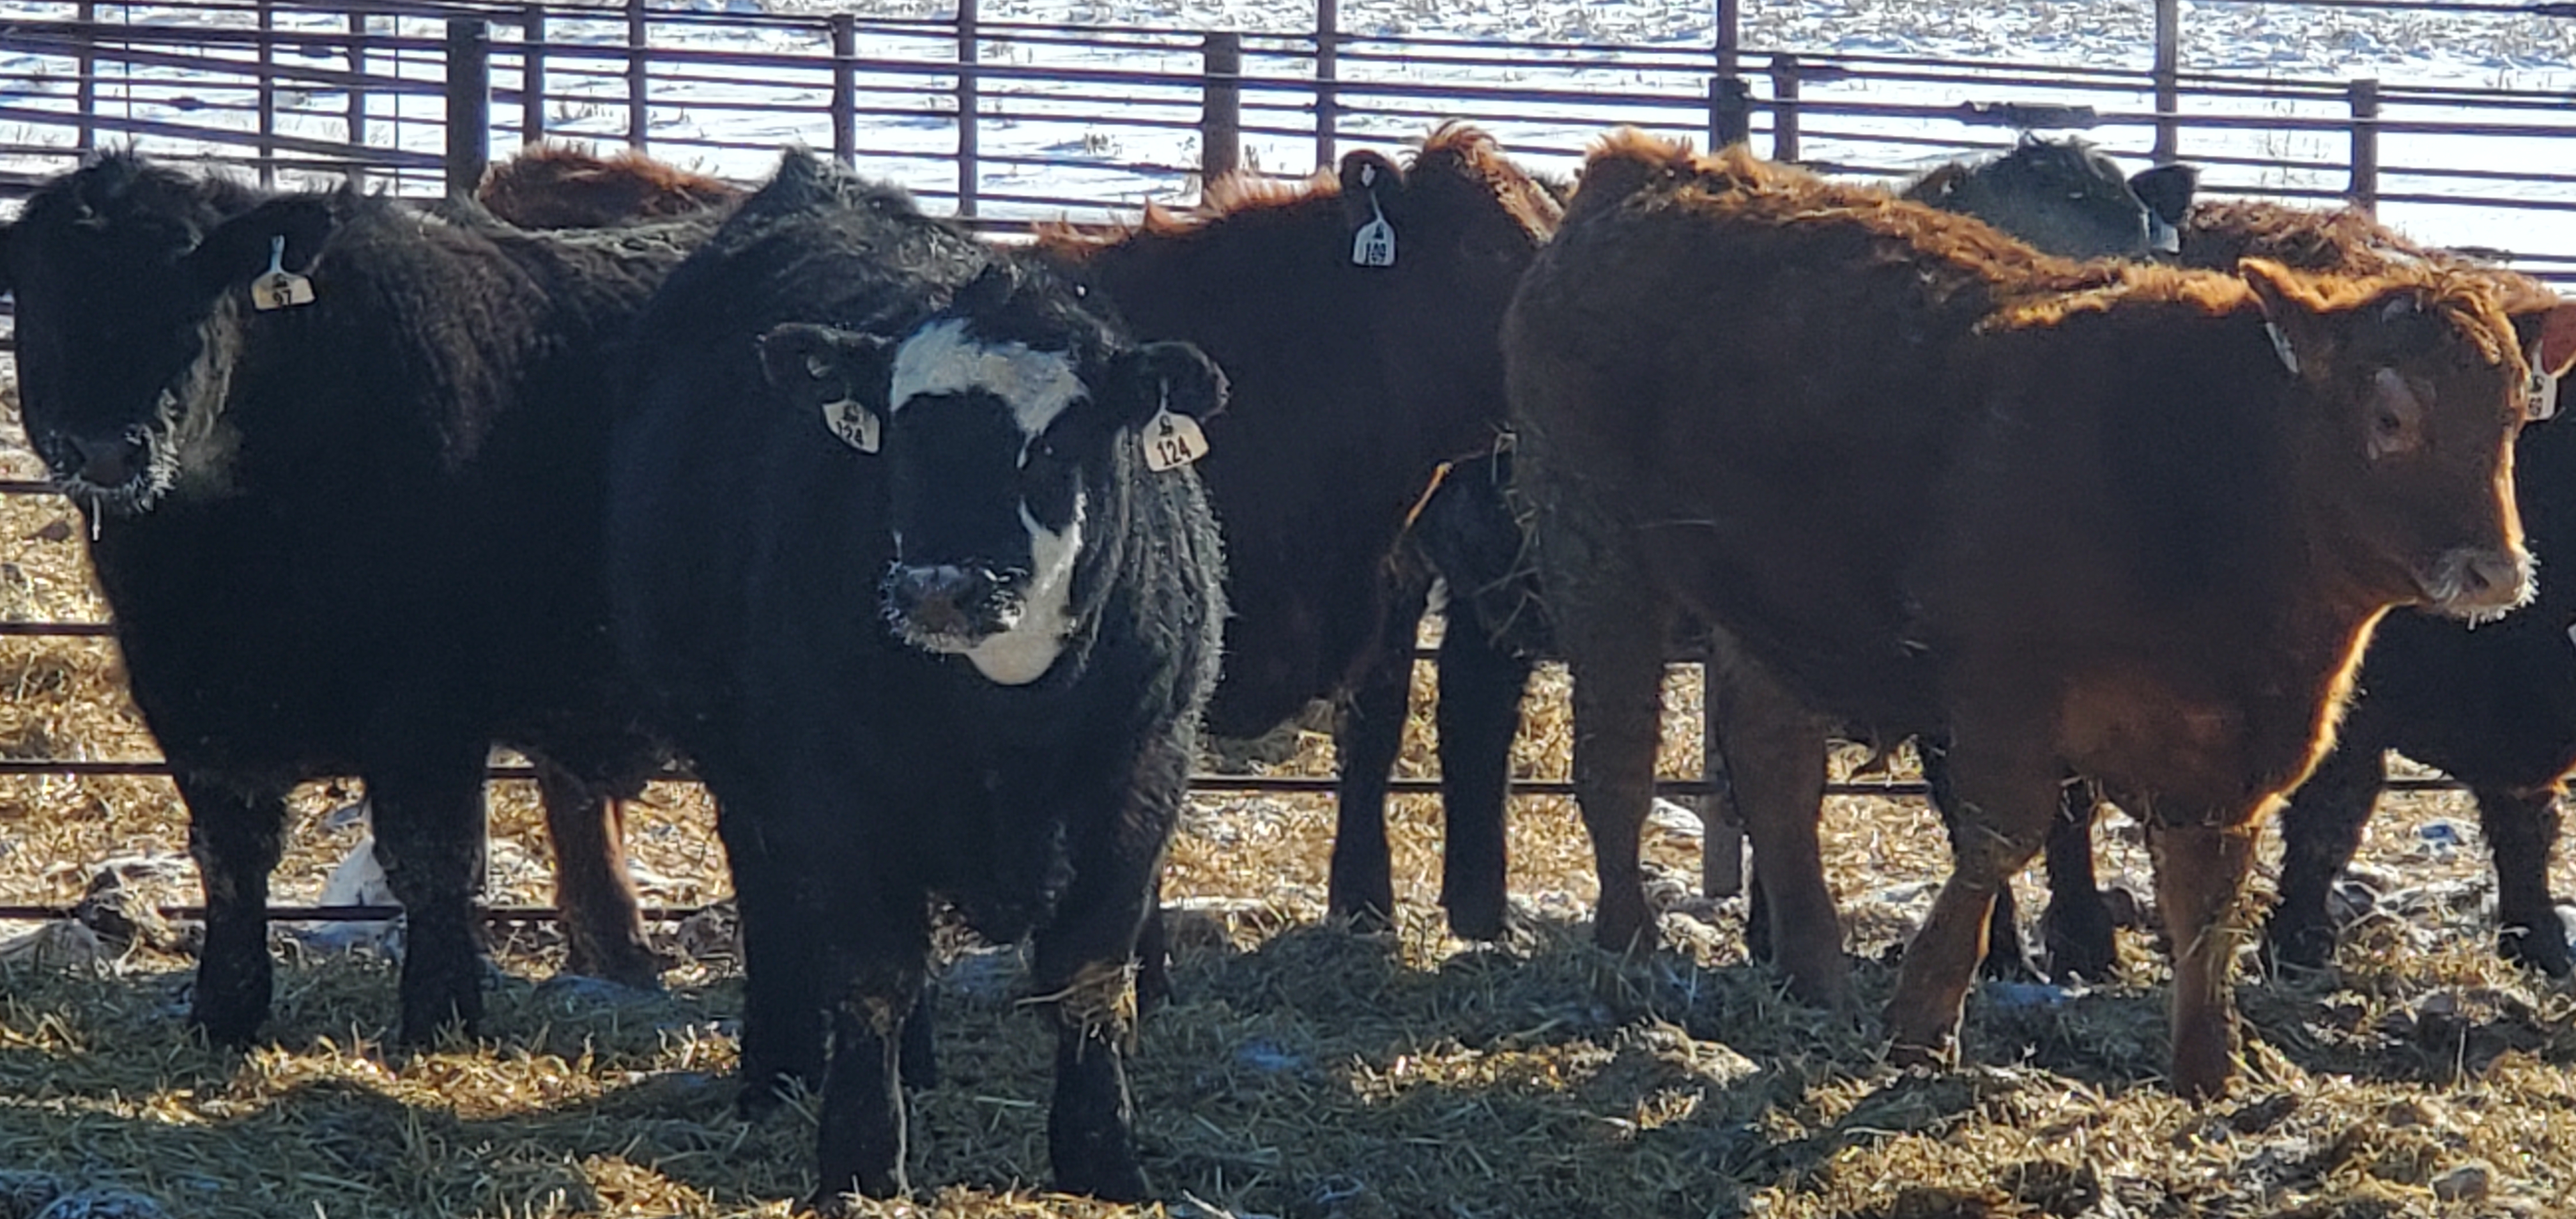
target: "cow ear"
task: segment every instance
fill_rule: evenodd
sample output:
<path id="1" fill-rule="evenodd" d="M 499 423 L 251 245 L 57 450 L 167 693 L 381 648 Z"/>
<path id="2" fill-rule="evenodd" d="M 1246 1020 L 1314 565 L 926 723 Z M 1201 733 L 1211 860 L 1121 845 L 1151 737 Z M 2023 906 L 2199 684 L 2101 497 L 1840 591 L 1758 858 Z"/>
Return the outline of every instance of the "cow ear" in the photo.
<path id="1" fill-rule="evenodd" d="M 1193 463 L 1211 450 L 1200 422 L 1221 413 L 1228 395 L 1227 380 L 1217 365 L 1194 345 L 1181 342 L 1154 342 L 1119 355 L 1113 365 L 1114 389 L 1102 399 L 1115 413 L 1115 423 L 1122 433 L 1135 433 L 1147 468 L 1161 472 Z"/>
<path id="2" fill-rule="evenodd" d="M 2576 301 L 2561 300 L 2547 308 L 2515 313 L 2511 319 L 2522 347 L 2535 373 L 2552 377 L 2564 376 L 2576 362 Z"/>
<path id="3" fill-rule="evenodd" d="M 1392 213 L 1400 211 L 1404 184 L 1402 173 L 1392 161 L 1380 154 L 1366 150 L 1353 152 L 1344 157 L 1340 169 L 1340 184 L 1347 228 L 1352 235 L 1351 262 L 1359 266 L 1384 267 L 1395 265 L 1399 238 Z"/>
<path id="4" fill-rule="evenodd" d="M 887 336 L 793 322 L 772 328 L 757 341 L 765 379 L 798 410 L 817 412 L 825 430 L 860 452 L 876 452 L 880 446 L 893 353 L 899 342 Z"/>
<path id="5" fill-rule="evenodd" d="M 2149 168 L 2131 176 L 2128 181 L 2132 190 L 2157 218 L 2178 229 L 2183 226 L 2197 191 L 2198 167 L 2187 163 L 2175 163 Z"/>
<path id="6" fill-rule="evenodd" d="M 2293 378 L 2323 367 L 2333 347 L 2320 302 L 2311 288 L 2278 262 L 2250 257 L 2238 260 L 2237 272 L 2258 300 L 2276 356 Z"/>
<path id="7" fill-rule="evenodd" d="M 182 269 L 205 294 L 216 295 L 236 285 L 247 285 L 270 270 L 272 262 L 289 274 L 302 274 L 317 260 L 325 243 L 340 223 L 328 197 L 317 195 L 289 195 L 271 199 L 216 226 L 182 261 Z"/>

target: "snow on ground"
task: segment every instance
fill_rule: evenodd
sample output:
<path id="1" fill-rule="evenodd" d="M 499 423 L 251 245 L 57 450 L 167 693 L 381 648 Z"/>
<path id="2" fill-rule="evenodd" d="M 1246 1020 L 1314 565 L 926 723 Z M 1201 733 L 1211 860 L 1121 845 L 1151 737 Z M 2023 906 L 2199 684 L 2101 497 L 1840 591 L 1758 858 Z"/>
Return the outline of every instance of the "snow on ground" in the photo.
<path id="1" fill-rule="evenodd" d="M 2183 70 L 2246 85 L 2305 86 L 2303 100 L 2186 94 L 2187 114 L 2258 120 L 2243 129 L 2186 128 L 2181 148 L 2220 190 L 2340 192 L 2346 185 L 2345 81 L 2375 77 L 2387 88 L 2511 94 L 2389 102 L 2381 145 L 2383 216 L 2422 239 L 2556 256 L 2576 276 L 2576 21 L 2435 7 L 2384 9 L 2184 0 Z M 1298 49 L 1316 21 L 1312 0 L 983 0 L 986 68 L 1065 68 L 1166 75 L 1169 81 L 985 82 L 980 187 L 986 215 L 1059 215 L 1081 204 L 1124 205 L 1184 191 L 1196 156 L 1198 30 L 1247 31 L 1247 160 L 1274 173 L 1312 168 L 1311 63 Z M 1352 0 L 1342 8 L 1345 145 L 1417 137 L 1432 116 L 1474 117 L 1551 168 L 1568 169 L 1588 139 L 1613 121 L 1703 132 L 1711 0 Z M 1768 96 L 1767 53 L 1954 59 L 2059 69 L 2062 83 L 2041 87 L 1906 70 L 1943 79 L 1888 79 L 1889 64 L 1858 78 L 1807 82 L 1804 101 L 1951 108 L 1972 100 L 2090 104 L 2111 120 L 2091 134 L 2121 155 L 2144 159 L 2152 99 L 2129 79 L 2087 89 L 2063 70 L 2142 73 L 2152 65 L 2152 7 L 2148 0 L 2010 0 L 1996 5 L 1897 0 L 1746 0 L 1742 33 L 1757 94 Z M 678 50 L 772 56 L 760 64 L 656 65 L 649 135 L 658 154 L 756 180 L 784 142 L 830 147 L 823 13 L 850 7 L 840 0 L 698 0 L 655 25 L 653 44 Z M 890 67 L 861 73 L 861 163 L 936 200 L 954 198 L 956 131 L 951 115 L 951 0 L 886 0 L 858 7 L 861 59 Z M 622 57 L 577 50 L 622 44 L 623 15 L 599 9 L 598 20 L 558 20 L 550 29 L 550 132 L 614 143 L 627 131 Z M 1891 172 L 1918 168 L 2010 132 L 1944 118 L 1808 113 L 1802 155 L 1812 161 Z M 246 92 L 177 66 L 130 69 L 135 88 L 102 87 L 112 111 L 247 130 Z M 0 51 L 0 106 L 68 110 L 67 59 Z M 434 155 L 444 147 L 435 94 L 374 101 L 370 140 Z M 289 134 L 345 139 L 345 96 L 290 89 Z M 102 13 L 164 28 L 249 17 L 137 6 Z M 1120 46 L 1067 46 L 1033 37 L 1023 24 L 1083 25 Z M 24 121 L 0 127 L 0 144 L 66 145 L 69 131 Z M 495 85 L 516 88 L 515 28 L 502 27 Z M 344 17 L 286 11 L 280 26 L 339 33 Z M 25 19 L 69 16 L 71 5 L 7 1 L 0 10 Z M 1464 91 L 1458 101 L 1367 93 L 1369 84 Z M 518 105 L 495 103 L 496 148 L 517 141 Z M 2406 124 L 2468 122 L 2504 127 L 2474 135 L 2407 131 Z M 438 81 L 439 64 L 416 54 L 397 68 L 407 80 Z M 1371 40 L 1510 40 L 1509 51 Z M 302 62 L 338 68 L 339 53 L 318 48 Z M 434 37 L 436 22 L 406 20 L 403 34 Z M 1502 94 L 1531 88 L 1558 92 L 1546 100 Z M 23 157 L 12 168 L 59 167 Z"/>

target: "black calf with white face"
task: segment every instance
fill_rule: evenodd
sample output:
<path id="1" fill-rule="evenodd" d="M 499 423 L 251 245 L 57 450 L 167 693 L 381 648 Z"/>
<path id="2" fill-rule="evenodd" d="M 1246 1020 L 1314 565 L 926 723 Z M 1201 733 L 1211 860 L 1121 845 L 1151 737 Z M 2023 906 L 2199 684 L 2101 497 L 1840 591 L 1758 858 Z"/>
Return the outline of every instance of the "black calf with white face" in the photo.
<path id="1" fill-rule="evenodd" d="M 231 183 L 193 179 L 122 154 L 110 154 L 38 191 L 15 222 L 0 230 L 0 285 L 17 297 L 21 408 L 31 442 L 61 486 L 92 509 L 121 514 L 141 513 L 193 471 L 220 480 L 222 471 L 190 468 L 225 460 L 219 415 L 253 281 L 272 267 L 299 273 L 313 260 L 334 222 L 324 198 L 286 195 L 263 203 Z"/>
<path id="2" fill-rule="evenodd" d="M 778 327 L 763 338 L 763 355 L 770 377 L 854 449 L 886 462 L 888 532 L 893 559 L 881 585 L 883 616 L 896 637 L 923 650 L 965 656 L 986 679 L 1008 686 L 1032 683 L 1049 670 L 1080 622 L 1086 529 L 1120 472 L 1145 460 L 1143 430 L 1166 411 L 1195 420 L 1213 414 L 1222 404 L 1224 381 L 1211 362 L 1187 343 L 1130 344 L 1118 324 L 1090 311 L 1078 290 L 1042 272 L 999 265 L 961 291 L 954 304 L 898 339 L 797 324 Z"/>

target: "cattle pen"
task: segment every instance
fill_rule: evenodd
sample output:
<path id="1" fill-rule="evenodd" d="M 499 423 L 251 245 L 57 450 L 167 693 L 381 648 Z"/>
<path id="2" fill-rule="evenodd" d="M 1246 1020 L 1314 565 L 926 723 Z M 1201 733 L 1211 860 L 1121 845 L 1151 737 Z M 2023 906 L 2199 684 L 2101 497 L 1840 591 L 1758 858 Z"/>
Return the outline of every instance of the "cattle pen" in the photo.
<path id="1" fill-rule="evenodd" d="M 1175 1216 L 1787 1214 L 1828 1216 L 2557 1214 L 2576 1202 L 2576 1004 L 2487 960 L 2478 862 L 2447 779 L 2412 771 L 2364 877 L 2360 933 L 2340 977 L 2259 988 L 2248 997 L 2256 1084 L 2235 1104 L 2202 1113 L 2152 1094 L 2161 961 L 2143 924 L 2123 933 L 2131 977 L 2088 991 L 2000 988 L 1970 1029 L 1978 1061 L 2014 1064 L 1928 1078 L 1886 1070 L 1867 1031 L 1800 1010 L 1743 961 L 1737 904 L 1689 894 L 1705 829 L 1675 812 L 1652 846 L 1680 950 L 1639 964 L 1580 946 L 1587 863 L 1570 811 L 1563 677 L 1549 677 L 1515 760 L 1514 878 L 1529 936 L 1506 950 L 1463 950 L 1437 929 L 1437 778 L 1417 723 L 1395 783 L 1406 912 L 1392 938 L 1317 929 L 1331 751 L 1307 732 L 1288 760 L 1205 774 L 1173 877 L 1185 994 L 1146 1028 L 1149 1165 Z M 0 199 L 15 198 L 91 149 L 125 145 L 284 186 L 349 177 L 408 196 L 440 195 L 531 137 L 628 147 L 740 180 L 763 177 L 782 143 L 802 142 L 1000 234 L 1042 217 L 1126 215 L 1230 168 L 1294 177 L 1356 146 L 1397 146 L 1446 116 L 1479 121 L 1541 166 L 1569 168 L 1590 134 L 1615 123 L 1755 148 L 1829 172 L 1895 178 L 1954 153 L 2005 148 L 2020 130 L 2082 134 L 2129 160 L 2193 160 L 2211 192 L 2360 204 L 2567 288 L 2576 274 L 2576 111 L 2564 87 L 2200 67 L 2193 41 L 2243 12 L 2453 14 L 2553 31 L 2576 26 L 2576 5 L 2138 0 L 2104 7 L 2136 43 L 2134 64 L 1834 50 L 1782 36 L 1749 1 L 1713 0 L 1696 37 L 1626 44 L 1576 27 L 1557 39 L 1432 36 L 1323 0 L 1297 29 L 1038 19 L 990 0 L 854 14 L 794 6 L 216 0 L 150 5 L 14 2 L 0 18 Z M 773 1215 L 796 1189 L 802 1132 L 733 1124 L 713 1078 L 731 1064 L 721 862 L 690 784 L 657 787 L 642 860 L 657 934 L 685 964 L 666 999 L 504 981 L 494 1039 L 399 1063 L 380 1050 L 382 967 L 326 959 L 331 924 L 397 913 L 328 897 L 321 872 L 356 839 L 345 786 L 305 793 L 278 918 L 309 922 L 314 963 L 290 970 L 279 1045 L 242 1061 L 181 1044 L 172 996 L 184 926 L 137 933 L 121 964 L 45 939 L 0 960 L 0 1166 L 144 1190 L 181 1215 Z M 0 882 L 0 933 L 77 914 L 107 877 L 171 921 L 195 916 L 166 772 L 121 699 L 104 610 L 81 576 L 77 516 L 12 439 L 0 469 Z M 923 1104 L 941 1214 L 1152 1214 L 1038 1198 L 1045 1138 L 1014 1080 L 1046 1069 L 997 955 L 961 948 L 941 986 L 955 1001 L 953 1088 Z M 1908 768 L 1860 773 L 1838 763 L 1832 846 L 1855 945 L 1885 952 L 1937 880 L 1941 846 Z M 539 972 L 560 946 L 520 848 L 535 823 L 526 765 L 499 758 L 491 919 L 510 970 Z M 1669 680 L 1665 794 L 1703 797 L 1695 672 Z M 276 1140 L 301 1141 L 279 1170 L 216 1160 Z M 2144 853 L 2132 835 L 2109 847 L 2134 875 Z M 0 1219 L 22 1217 L 0 1171 Z"/>

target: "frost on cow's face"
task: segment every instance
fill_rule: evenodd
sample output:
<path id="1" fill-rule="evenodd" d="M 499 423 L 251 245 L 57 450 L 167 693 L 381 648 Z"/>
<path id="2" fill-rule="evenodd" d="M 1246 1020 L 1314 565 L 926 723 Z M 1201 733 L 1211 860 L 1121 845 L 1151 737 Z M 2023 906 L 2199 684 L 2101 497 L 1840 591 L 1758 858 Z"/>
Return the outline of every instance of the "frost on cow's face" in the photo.
<path id="1" fill-rule="evenodd" d="M 220 482 L 229 451 L 219 419 L 251 285 L 275 259 L 284 271 L 301 271 L 316 256 L 334 221 L 319 196 L 284 196 L 259 204 L 237 186 L 187 177 L 122 154 L 109 154 L 40 188 L 14 223 L 0 230 L 0 285 L 15 295 L 22 413 L 31 443 L 62 487 L 90 509 L 128 515 L 146 510 L 175 484 L 191 476 Z"/>
<path id="2" fill-rule="evenodd" d="M 1158 477 L 1145 469 L 1137 430 L 1164 410 L 1204 418 L 1222 403 L 1222 378 L 1204 356 L 1184 343 L 1128 344 L 1112 323 L 1090 312 L 1079 290 L 1042 273 L 1008 267 L 990 272 L 962 291 L 954 304 L 898 340 L 793 324 L 770 331 L 761 348 L 771 381 L 823 414 L 823 425 L 863 459 L 885 462 L 886 527 L 894 558 L 880 585 L 882 615 L 897 638 L 926 651 L 965 656 L 986 679 L 1011 686 L 1034 682 L 1049 670 L 1078 624 L 1078 568 L 1102 505 L 1122 477 Z"/>

